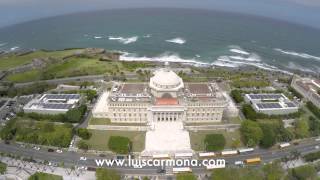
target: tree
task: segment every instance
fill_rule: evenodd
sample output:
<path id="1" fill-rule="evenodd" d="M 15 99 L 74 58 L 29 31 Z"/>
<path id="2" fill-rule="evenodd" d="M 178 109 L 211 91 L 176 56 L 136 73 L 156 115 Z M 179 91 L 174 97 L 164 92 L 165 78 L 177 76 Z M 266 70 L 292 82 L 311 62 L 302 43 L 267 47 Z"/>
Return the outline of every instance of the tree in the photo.
<path id="1" fill-rule="evenodd" d="M 247 146 L 252 147 L 256 146 L 259 143 L 263 136 L 263 133 L 258 123 L 253 121 L 247 120 L 246 120 L 242 122 L 240 129 L 241 134 Z"/>
<path id="2" fill-rule="evenodd" d="M 97 168 L 96 171 L 96 180 L 120 180 L 121 178 L 120 176 L 116 171 L 103 168 Z"/>
<path id="3" fill-rule="evenodd" d="M 89 130 L 84 128 L 81 128 L 77 129 L 77 135 L 83 139 L 87 140 L 90 139 L 90 138 L 92 134 L 93 133 L 89 132 Z"/>
<path id="4" fill-rule="evenodd" d="M 129 138 L 120 136 L 111 136 L 109 140 L 108 145 L 109 149 L 113 151 L 114 152 L 121 154 L 128 154 L 131 149 L 132 145 L 132 143 Z"/>
<path id="5" fill-rule="evenodd" d="M 318 120 L 312 116 L 310 116 L 309 119 L 309 127 L 310 133 L 312 136 L 316 136 L 320 135 L 320 120 Z"/>
<path id="6" fill-rule="evenodd" d="M 306 180 L 311 180 L 316 179 L 317 174 L 316 170 L 313 166 L 309 165 L 304 165 L 306 166 L 301 166 L 294 168 L 290 170 L 288 175 L 289 177 L 288 179 Z"/>
<path id="7" fill-rule="evenodd" d="M 309 127 L 307 121 L 303 120 L 299 119 L 301 120 L 297 120 L 295 124 L 295 134 L 297 138 L 304 138 L 309 136 Z"/>
<path id="8" fill-rule="evenodd" d="M 242 107 L 242 111 L 244 115 L 247 119 L 254 120 L 258 119 L 257 118 L 257 115 L 255 111 L 251 106 L 252 105 L 246 104 L 245 103 Z"/>
<path id="9" fill-rule="evenodd" d="M 87 90 L 86 93 L 87 99 L 88 101 L 92 101 L 93 99 L 97 97 L 97 92 L 94 90 Z"/>
<path id="10" fill-rule="evenodd" d="M 264 165 L 262 169 L 263 169 L 263 172 L 266 180 L 274 180 L 283 179 L 285 175 L 285 173 L 279 162 L 275 162 L 271 163 Z"/>
<path id="11" fill-rule="evenodd" d="M 272 146 L 276 143 L 276 137 L 273 127 L 270 125 L 262 124 L 264 125 L 260 126 L 262 130 L 263 134 L 263 136 L 260 142 L 260 145 L 264 148 L 268 148 Z"/>
<path id="12" fill-rule="evenodd" d="M 77 109 L 75 108 L 68 110 L 66 114 L 67 123 L 68 122 L 79 122 L 82 116 L 81 112 Z"/>
<path id="13" fill-rule="evenodd" d="M 243 98 L 240 90 L 232 90 L 230 94 L 231 94 L 231 96 L 235 101 L 236 103 L 240 103 L 244 101 L 244 98 Z"/>
<path id="14" fill-rule="evenodd" d="M 0 162 L 0 174 L 4 174 L 6 172 L 7 168 L 7 164 L 6 164 L 2 162 Z"/>
<path id="15" fill-rule="evenodd" d="M 205 147 L 207 151 L 216 151 L 223 150 L 226 143 L 226 141 L 223 135 L 221 134 L 210 134 L 206 135 L 206 136 L 204 140 Z"/>

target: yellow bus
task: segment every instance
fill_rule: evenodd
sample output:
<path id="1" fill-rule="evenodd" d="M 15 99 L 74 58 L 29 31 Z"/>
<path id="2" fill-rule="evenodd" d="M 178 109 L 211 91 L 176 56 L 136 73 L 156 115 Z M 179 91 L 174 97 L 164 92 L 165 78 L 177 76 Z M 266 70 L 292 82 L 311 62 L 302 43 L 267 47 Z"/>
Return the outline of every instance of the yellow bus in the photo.
<path id="1" fill-rule="evenodd" d="M 256 157 L 254 158 L 246 159 L 245 162 L 247 164 L 257 164 L 261 162 L 261 158 L 260 157 Z"/>

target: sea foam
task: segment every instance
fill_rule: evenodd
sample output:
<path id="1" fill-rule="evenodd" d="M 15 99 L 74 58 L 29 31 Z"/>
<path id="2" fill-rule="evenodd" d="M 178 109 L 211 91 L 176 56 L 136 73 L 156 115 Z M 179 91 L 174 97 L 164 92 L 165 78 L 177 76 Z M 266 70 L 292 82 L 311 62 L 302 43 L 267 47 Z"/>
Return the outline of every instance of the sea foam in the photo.
<path id="1" fill-rule="evenodd" d="M 237 49 L 230 49 L 229 51 L 231 52 L 240 54 L 245 55 L 250 55 L 250 53 L 243 50 Z"/>
<path id="2" fill-rule="evenodd" d="M 111 36 L 110 35 L 108 39 L 110 40 L 114 40 L 119 42 L 123 44 L 128 44 L 133 43 L 137 41 L 139 37 L 138 36 L 134 36 L 126 38 L 118 36 L 118 37 Z"/>
<path id="3" fill-rule="evenodd" d="M 182 44 L 186 43 L 186 40 L 182 38 L 178 37 L 177 38 L 173 38 L 173 39 L 166 40 L 166 42 L 174 43 L 178 44 Z"/>
<path id="4" fill-rule="evenodd" d="M 11 48 L 10 47 L 10 51 L 14 51 L 20 48 L 21 47 L 16 46 Z"/>
<path id="5" fill-rule="evenodd" d="M 320 57 L 315 56 L 305 53 L 300 53 L 292 51 L 283 50 L 278 48 L 275 48 L 274 50 L 282 53 L 283 54 L 294 56 L 306 59 L 313 59 L 319 61 L 320 61 Z"/>

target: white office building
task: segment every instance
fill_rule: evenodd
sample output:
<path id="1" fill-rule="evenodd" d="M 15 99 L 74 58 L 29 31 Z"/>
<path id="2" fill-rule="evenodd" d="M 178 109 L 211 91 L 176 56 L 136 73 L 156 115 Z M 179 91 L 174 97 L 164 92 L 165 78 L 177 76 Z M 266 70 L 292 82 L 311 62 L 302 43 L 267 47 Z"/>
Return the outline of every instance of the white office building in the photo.
<path id="1" fill-rule="evenodd" d="M 245 94 L 245 100 L 246 102 L 251 104 L 254 110 L 259 113 L 262 113 L 270 115 L 283 115 L 298 112 L 299 108 L 296 104 L 291 101 L 283 94 Z"/>
<path id="2" fill-rule="evenodd" d="M 65 113 L 76 106 L 80 99 L 80 95 L 78 94 L 42 94 L 44 95 L 40 95 L 33 99 L 29 102 L 23 107 L 24 112 L 29 113 L 33 112 L 37 113 L 46 114 L 58 114 Z"/>

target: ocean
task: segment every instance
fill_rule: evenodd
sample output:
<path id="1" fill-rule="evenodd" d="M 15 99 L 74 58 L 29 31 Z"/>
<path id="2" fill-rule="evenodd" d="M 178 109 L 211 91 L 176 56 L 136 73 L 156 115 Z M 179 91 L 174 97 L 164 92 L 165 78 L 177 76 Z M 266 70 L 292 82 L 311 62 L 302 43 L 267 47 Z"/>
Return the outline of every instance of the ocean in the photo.
<path id="1" fill-rule="evenodd" d="M 264 69 L 280 71 L 292 71 L 297 70 L 316 73 L 320 73 L 320 30 L 309 27 L 261 17 L 207 10 L 151 8 L 147 9 L 130 9 L 108 10 L 82 13 L 60 16 L 33 21 L 15 25 L 0 29 L 0 51 L 15 51 L 23 49 L 44 49 L 53 50 L 71 48 L 97 47 L 124 52 L 121 60 L 185 62 L 197 65 L 211 65 L 231 67 L 248 66 L 253 66 Z"/>

